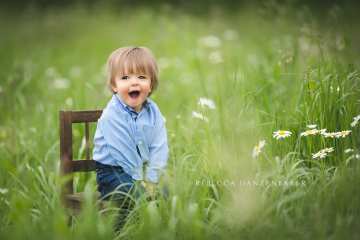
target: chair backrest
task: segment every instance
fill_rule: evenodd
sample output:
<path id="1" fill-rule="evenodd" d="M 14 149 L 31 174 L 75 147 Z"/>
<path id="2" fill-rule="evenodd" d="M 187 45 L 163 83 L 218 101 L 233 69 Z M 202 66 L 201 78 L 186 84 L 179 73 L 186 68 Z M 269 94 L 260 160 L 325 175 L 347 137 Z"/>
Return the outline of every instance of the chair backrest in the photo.
<path id="1" fill-rule="evenodd" d="M 60 135 L 60 156 L 61 162 L 60 166 L 61 170 L 61 175 L 66 175 L 75 172 L 80 172 L 95 171 L 95 163 L 90 157 L 89 127 L 89 123 L 93 122 L 97 122 L 100 117 L 102 113 L 102 110 L 92 110 L 88 111 L 59 111 Z M 72 123 L 84 123 L 85 127 L 85 146 L 86 160 L 73 159 L 73 151 L 72 147 L 73 143 L 72 128 Z M 73 193 L 73 181 L 71 177 L 69 180 L 67 180 L 64 186 L 65 193 Z"/>

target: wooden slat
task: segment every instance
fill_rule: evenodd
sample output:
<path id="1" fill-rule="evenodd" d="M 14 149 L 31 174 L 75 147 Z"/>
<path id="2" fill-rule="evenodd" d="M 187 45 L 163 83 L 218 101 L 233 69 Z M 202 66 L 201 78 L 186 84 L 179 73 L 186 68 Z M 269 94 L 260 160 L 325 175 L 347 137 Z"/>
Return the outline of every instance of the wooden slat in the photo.
<path id="1" fill-rule="evenodd" d="M 73 156 L 72 151 L 72 123 L 71 114 L 70 112 L 60 111 L 60 148 L 61 170 L 61 175 L 66 175 L 72 172 L 72 160 Z M 65 182 L 62 194 L 68 194 L 73 192 L 73 179 L 71 178 Z"/>
<path id="2" fill-rule="evenodd" d="M 89 133 L 89 122 L 86 122 L 85 125 L 85 148 L 86 156 L 86 160 L 90 160 L 90 148 Z"/>
<path id="3" fill-rule="evenodd" d="M 73 161 L 72 162 L 72 168 L 74 172 L 83 172 L 94 171 L 95 169 L 95 161 L 93 160 L 75 160 Z"/>
<path id="4" fill-rule="evenodd" d="M 91 110 L 89 111 L 71 111 L 71 113 L 72 123 L 76 123 L 91 122 L 97 122 L 97 121 L 100 117 L 102 113 L 102 110 Z"/>

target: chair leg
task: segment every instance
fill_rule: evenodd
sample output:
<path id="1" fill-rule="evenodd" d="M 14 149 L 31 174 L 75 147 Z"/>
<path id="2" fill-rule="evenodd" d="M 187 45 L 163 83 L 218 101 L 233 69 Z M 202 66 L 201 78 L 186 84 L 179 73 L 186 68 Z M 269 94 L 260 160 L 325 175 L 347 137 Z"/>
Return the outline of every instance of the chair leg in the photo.
<path id="1" fill-rule="evenodd" d="M 68 227 L 72 228 L 73 226 L 73 217 L 74 216 L 70 215 L 69 214 L 67 223 Z"/>

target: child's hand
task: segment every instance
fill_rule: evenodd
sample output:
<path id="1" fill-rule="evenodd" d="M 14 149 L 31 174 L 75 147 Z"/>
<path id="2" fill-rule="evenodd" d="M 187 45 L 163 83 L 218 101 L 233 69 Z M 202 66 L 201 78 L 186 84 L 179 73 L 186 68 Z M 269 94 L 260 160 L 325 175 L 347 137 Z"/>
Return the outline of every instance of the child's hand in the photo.
<path id="1" fill-rule="evenodd" d="M 145 189 L 147 194 L 152 200 L 155 199 L 156 191 L 157 184 L 155 183 L 145 181 L 141 181 L 142 187 L 143 185 Z"/>

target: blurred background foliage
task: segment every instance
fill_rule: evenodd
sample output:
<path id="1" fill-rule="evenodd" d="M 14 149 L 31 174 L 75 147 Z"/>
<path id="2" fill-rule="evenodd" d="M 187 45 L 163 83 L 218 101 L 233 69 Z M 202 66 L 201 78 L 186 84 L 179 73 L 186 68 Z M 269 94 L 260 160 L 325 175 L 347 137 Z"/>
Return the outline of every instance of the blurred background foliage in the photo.
<path id="1" fill-rule="evenodd" d="M 257 239 L 359 238 L 360 192 L 358 188 L 359 179 L 359 125 L 351 127 L 354 117 L 360 114 L 360 83 L 359 66 L 360 18 L 356 1 L 151 1 L 14 1 L 0 2 L 0 239 L 48 238 L 105 239 L 113 237 L 198 239 L 239 237 Z M 59 176 L 59 110 L 102 109 L 112 95 L 105 85 L 107 56 L 116 48 L 130 45 L 148 46 L 155 53 L 160 69 L 160 87 L 151 97 L 158 103 L 166 121 L 171 152 L 167 173 L 160 184 L 169 187 L 169 198 L 160 198 L 156 203 L 140 203 L 123 232 L 118 237 L 113 234 L 110 219 L 97 211 L 92 196 L 96 191 L 95 174 L 79 174 L 75 176 L 75 189 L 86 192 L 87 200 L 85 210 L 75 220 L 74 227 L 68 228 L 66 214 L 59 200 L 59 190 L 63 181 Z M 344 138 L 327 138 L 320 136 L 299 137 L 308 124 L 316 124 L 319 129 L 326 128 L 328 132 L 351 130 L 351 134 Z M 74 156 L 83 157 L 83 126 L 75 125 L 73 129 L 74 141 Z M 323 159 L 312 159 L 313 154 L 326 147 L 333 147 L 334 151 Z M 292 131 L 292 136 L 280 140 L 273 139 L 272 133 L 280 129 Z M 201 96 L 214 100 L 216 109 L 205 108 L 197 104 Z M 261 139 L 267 142 L 258 157 L 252 157 L 253 148 Z M 202 114 L 208 121 L 193 117 L 193 111 Z"/>

